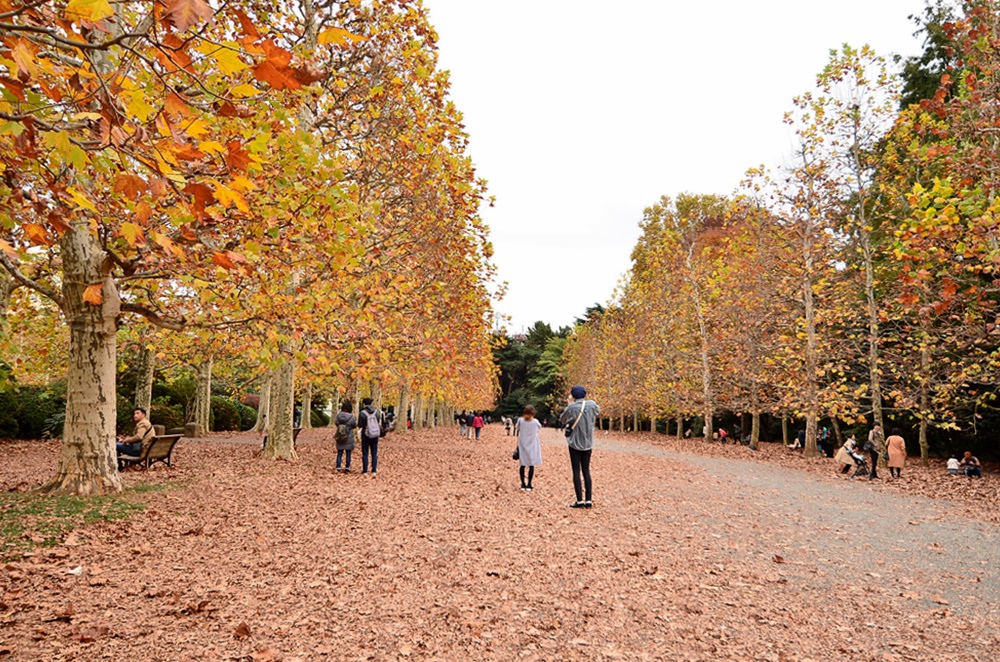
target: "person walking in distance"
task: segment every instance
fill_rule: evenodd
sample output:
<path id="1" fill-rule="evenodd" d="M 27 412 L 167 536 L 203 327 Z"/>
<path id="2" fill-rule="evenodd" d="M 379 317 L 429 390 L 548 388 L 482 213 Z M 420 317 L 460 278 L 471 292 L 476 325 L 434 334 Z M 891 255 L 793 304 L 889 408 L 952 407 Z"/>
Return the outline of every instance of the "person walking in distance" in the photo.
<path id="1" fill-rule="evenodd" d="M 590 463 L 593 445 L 594 423 L 601 410 L 595 401 L 586 400 L 586 390 L 582 385 L 572 386 L 568 400 L 568 405 L 560 417 L 560 422 L 565 428 L 571 462 L 576 502 L 570 505 L 574 508 L 592 508 L 592 482 L 590 470 Z"/>
<path id="2" fill-rule="evenodd" d="M 463 410 L 461 413 L 456 415 L 456 419 L 459 424 L 459 431 L 461 437 L 465 437 L 467 433 L 467 413 Z"/>
<path id="3" fill-rule="evenodd" d="M 369 465 L 369 453 L 371 462 L 371 476 L 376 476 L 378 460 L 378 442 L 383 433 L 383 425 L 381 413 L 373 407 L 371 398 L 366 398 L 362 401 L 364 406 L 359 416 L 359 427 L 361 431 L 362 453 L 362 475 L 367 474 Z"/>
<path id="4" fill-rule="evenodd" d="M 469 412 L 466 416 L 466 428 L 469 440 L 471 439 L 473 434 L 473 425 L 475 417 L 475 412 Z"/>
<path id="5" fill-rule="evenodd" d="M 862 450 L 869 452 L 871 459 L 871 466 L 868 480 L 871 481 L 878 478 L 877 471 L 877 467 L 883 444 L 883 432 L 879 423 L 875 423 L 869 434 L 868 440 Z"/>
<path id="6" fill-rule="evenodd" d="M 517 432 L 518 444 L 518 453 L 521 488 L 522 491 L 529 491 L 533 489 L 532 483 L 535 467 L 542 465 L 542 459 L 539 435 L 542 425 L 535 417 L 536 409 L 530 404 L 524 407 L 522 417 L 518 419 L 515 428 Z M 527 467 L 527 480 L 525 480 L 525 471 Z"/>
<path id="7" fill-rule="evenodd" d="M 481 413 L 476 413 L 473 419 L 473 428 L 475 431 L 475 439 L 478 440 L 480 439 L 481 431 L 484 426 L 484 419 Z"/>
<path id="8" fill-rule="evenodd" d="M 886 443 L 888 455 L 888 465 L 890 473 L 890 477 L 897 479 L 901 477 L 901 471 L 905 464 L 906 454 L 905 442 L 902 436 L 900 428 L 894 428 L 891 435 L 886 439 Z"/>

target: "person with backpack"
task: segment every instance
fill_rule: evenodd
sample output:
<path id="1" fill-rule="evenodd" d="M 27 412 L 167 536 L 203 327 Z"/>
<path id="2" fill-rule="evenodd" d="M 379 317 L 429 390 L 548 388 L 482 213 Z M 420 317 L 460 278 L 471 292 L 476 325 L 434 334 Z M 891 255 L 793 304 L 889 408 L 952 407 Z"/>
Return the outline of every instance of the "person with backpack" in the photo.
<path id="1" fill-rule="evenodd" d="M 590 471 L 590 463 L 593 446 L 594 424 L 601 410 L 596 402 L 586 399 L 586 391 L 583 386 L 577 385 L 572 387 L 568 401 L 568 405 L 560 417 L 560 422 L 565 428 L 571 462 L 576 500 L 570 507 L 575 508 L 592 508 L 592 483 Z"/>
<path id="2" fill-rule="evenodd" d="M 362 459 L 362 475 L 368 474 L 369 454 L 371 461 L 371 475 L 376 477 L 378 458 L 378 441 L 385 432 L 384 422 L 380 411 L 374 409 L 372 398 L 364 398 L 363 403 L 364 407 L 359 415 L 359 427 L 361 431 Z"/>
<path id="3" fill-rule="evenodd" d="M 467 434 L 471 440 L 473 432 L 473 427 L 475 416 L 475 412 L 470 412 L 465 416 Z"/>
<path id="4" fill-rule="evenodd" d="M 355 447 L 355 436 L 354 432 L 357 427 L 357 421 L 352 412 L 352 405 L 351 401 L 345 401 L 340 411 L 335 418 L 335 439 L 337 451 L 336 472 L 350 472 L 352 452 Z M 343 456 L 346 452 L 346 463 L 343 469 L 341 468 Z"/>

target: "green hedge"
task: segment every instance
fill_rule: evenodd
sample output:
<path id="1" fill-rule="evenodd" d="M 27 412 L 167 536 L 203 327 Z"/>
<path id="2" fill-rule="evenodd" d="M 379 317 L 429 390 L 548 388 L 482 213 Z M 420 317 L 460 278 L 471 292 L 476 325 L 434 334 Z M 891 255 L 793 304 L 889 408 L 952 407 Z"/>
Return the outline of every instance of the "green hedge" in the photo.
<path id="1" fill-rule="evenodd" d="M 58 383 L 49 387 L 23 386 L 0 393 L 0 437 L 8 438 L 35 439 L 42 438 L 46 430 L 59 414 L 65 415 L 65 384 Z"/>
<path id="2" fill-rule="evenodd" d="M 245 431 L 250 430 L 256 424 L 257 416 L 257 410 L 251 407 L 241 403 L 235 403 L 240 415 L 240 430 Z"/>
<path id="3" fill-rule="evenodd" d="M 327 427 L 330 421 L 329 417 L 323 412 L 313 409 L 311 409 L 310 421 L 313 428 L 323 427 Z"/>
<path id="4" fill-rule="evenodd" d="M 167 397 L 153 399 L 150 415 L 150 421 L 155 425 L 162 425 L 167 430 L 183 427 L 185 423 L 184 405 L 176 404 L 171 404 Z"/>
<path id="5" fill-rule="evenodd" d="M 239 431 L 241 428 L 241 414 L 236 403 L 228 398 L 220 396 L 212 396 L 210 412 L 211 418 L 211 427 L 212 431 Z"/>

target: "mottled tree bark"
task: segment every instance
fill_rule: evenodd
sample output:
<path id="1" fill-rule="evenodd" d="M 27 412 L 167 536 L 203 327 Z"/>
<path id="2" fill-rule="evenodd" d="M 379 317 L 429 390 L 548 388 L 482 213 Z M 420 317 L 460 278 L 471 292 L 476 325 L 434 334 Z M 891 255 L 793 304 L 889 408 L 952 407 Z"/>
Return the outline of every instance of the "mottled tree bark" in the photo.
<path id="1" fill-rule="evenodd" d="M 116 449 L 116 320 L 120 310 L 120 301 L 116 286 L 108 271 L 105 252 L 90 231 L 88 222 L 75 221 L 60 239 L 63 268 L 63 310 L 70 332 L 70 346 L 67 376 L 67 400 L 64 432 L 56 476 L 40 490 L 51 493 L 87 496 L 120 492 L 123 486 L 117 470 Z M 83 301 L 83 293 L 88 286 L 102 284 L 101 303 L 96 305 Z"/>
<path id="2" fill-rule="evenodd" d="M 257 433 L 264 432 L 267 427 L 267 422 L 270 403 L 270 397 L 272 381 L 272 373 L 267 373 L 261 380 L 260 396 L 259 398 L 257 419 L 252 431 Z"/>
<path id="3" fill-rule="evenodd" d="M 395 432 L 408 433 L 407 422 L 408 410 L 410 406 L 410 390 L 408 385 L 403 385 L 400 390 L 396 412 L 396 423 Z"/>
<path id="4" fill-rule="evenodd" d="M 212 357 L 209 356 L 195 367 L 196 377 L 196 387 L 194 407 L 194 423 L 198 431 L 196 436 L 201 436 L 208 433 L 211 429 L 211 389 L 212 367 Z"/>
<path id="5" fill-rule="evenodd" d="M 294 388 L 295 364 L 290 358 L 276 370 L 271 390 L 268 419 L 268 434 L 263 453 L 264 459 L 277 459 L 296 460 L 297 456 L 293 442 Z"/>
<path id="6" fill-rule="evenodd" d="M 139 367 L 139 374 L 137 380 L 134 402 L 134 407 L 142 409 L 146 411 L 147 415 L 151 416 L 152 408 L 152 391 L 154 379 L 155 361 L 155 351 L 151 348 L 144 345 L 140 348 Z"/>
<path id="7" fill-rule="evenodd" d="M 312 383 L 307 381 L 303 388 L 302 401 L 302 413 L 300 425 L 301 428 L 308 429 L 312 428 L 311 422 L 312 392 Z"/>

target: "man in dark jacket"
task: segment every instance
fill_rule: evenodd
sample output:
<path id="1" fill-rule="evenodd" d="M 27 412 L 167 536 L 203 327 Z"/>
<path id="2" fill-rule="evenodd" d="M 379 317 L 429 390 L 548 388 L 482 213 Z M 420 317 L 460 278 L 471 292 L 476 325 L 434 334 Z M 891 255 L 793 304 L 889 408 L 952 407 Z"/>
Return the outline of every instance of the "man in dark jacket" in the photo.
<path id="1" fill-rule="evenodd" d="M 367 474 L 369 465 L 369 452 L 371 460 L 371 475 L 376 477 L 378 457 L 378 442 L 381 437 L 384 423 L 381 412 L 375 409 L 371 398 L 364 398 L 363 403 L 364 407 L 359 416 L 359 428 L 361 432 L 362 452 L 362 475 Z"/>

